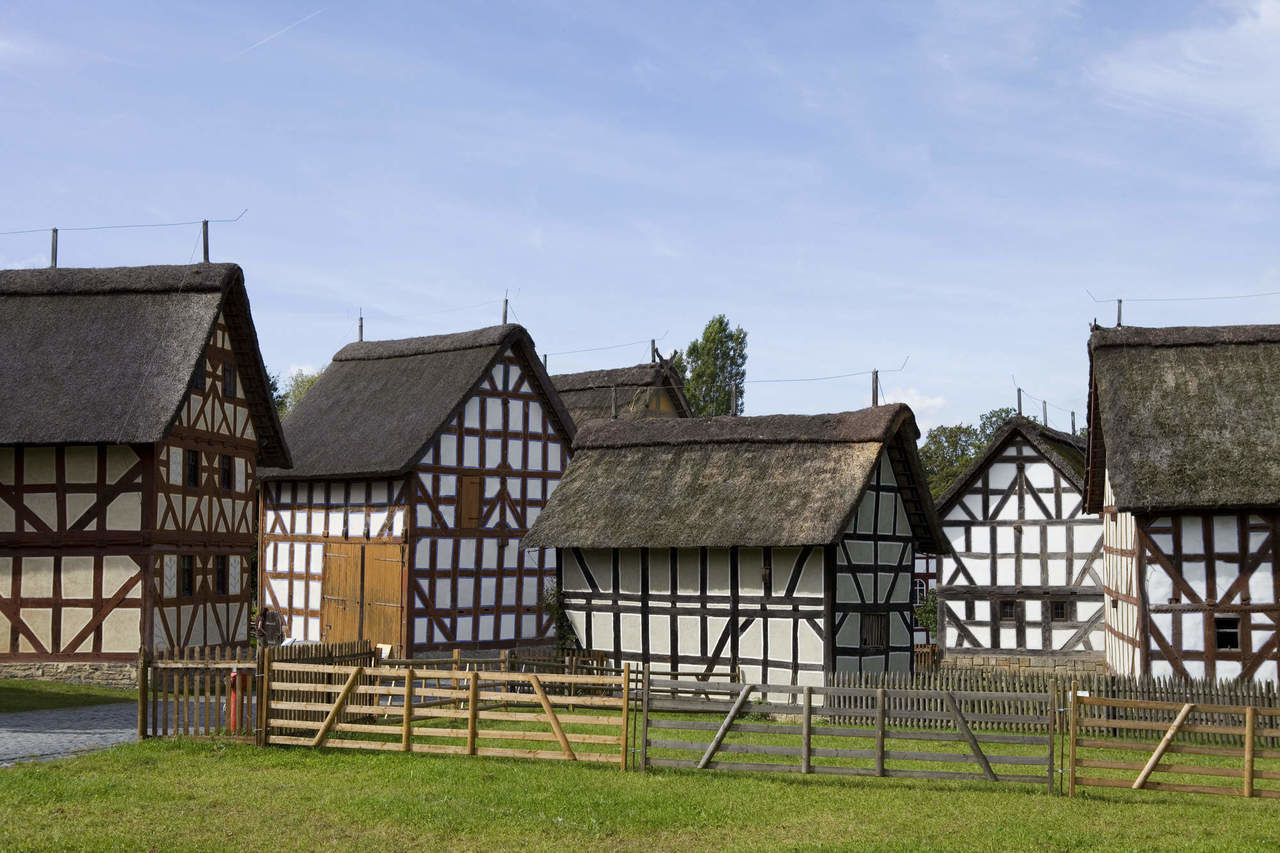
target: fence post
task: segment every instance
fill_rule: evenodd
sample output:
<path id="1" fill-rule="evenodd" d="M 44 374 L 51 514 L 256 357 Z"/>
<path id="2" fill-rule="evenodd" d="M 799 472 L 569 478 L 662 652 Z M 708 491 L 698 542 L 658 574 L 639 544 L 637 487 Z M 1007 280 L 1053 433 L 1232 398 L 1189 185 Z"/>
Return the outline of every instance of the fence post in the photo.
<path id="1" fill-rule="evenodd" d="M 886 692 L 884 688 L 878 688 L 876 694 L 877 698 L 876 719 L 876 776 L 881 777 L 885 776 L 885 756 Z"/>
<path id="2" fill-rule="evenodd" d="M 270 698 L 271 694 L 270 673 L 272 654 L 272 648 L 267 648 L 260 653 L 259 660 L 260 665 L 259 670 L 258 718 L 259 722 L 258 743 L 261 747 L 269 744 L 268 725 L 270 710 Z"/>
<path id="3" fill-rule="evenodd" d="M 1076 744 L 1078 729 L 1078 706 L 1077 701 L 1078 681 L 1073 679 L 1068 703 L 1069 725 L 1068 747 L 1069 751 L 1068 768 L 1068 797 L 1074 797 L 1076 781 Z"/>
<path id="4" fill-rule="evenodd" d="M 812 772 L 811 761 L 811 735 L 812 713 L 812 686 L 804 686 L 803 699 L 801 772 L 807 774 Z"/>
<path id="5" fill-rule="evenodd" d="M 1051 679 L 1049 685 L 1048 714 L 1048 752 L 1047 785 L 1049 794 L 1053 795 L 1055 784 L 1054 761 L 1054 742 L 1057 713 L 1057 679 Z"/>
<path id="6" fill-rule="evenodd" d="M 468 720 L 467 753 L 471 755 L 476 755 L 476 747 L 478 724 L 478 673 L 474 670 L 469 673 L 468 694 Z"/>
<path id="7" fill-rule="evenodd" d="M 413 670 L 411 666 L 406 670 L 404 696 L 403 696 L 402 751 L 409 751 L 411 747 L 413 714 Z"/>
<path id="8" fill-rule="evenodd" d="M 642 772 L 647 771 L 647 753 L 650 689 L 650 666 L 647 662 L 643 664 L 642 683 L 641 733 L 640 744 L 641 758 L 640 762 Z"/>
<path id="9" fill-rule="evenodd" d="M 140 647 L 138 658 L 138 697 L 137 720 L 137 738 L 140 742 L 146 737 L 147 725 L 148 662 L 145 647 Z"/>
<path id="10" fill-rule="evenodd" d="M 1254 737 L 1256 714 L 1256 708 L 1250 704 L 1245 710 L 1244 752 L 1243 793 L 1244 797 L 1252 797 L 1254 784 Z"/>
<path id="11" fill-rule="evenodd" d="M 629 713 L 630 691 L 630 662 L 624 662 L 623 667 L 622 702 L 621 769 L 626 772 L 628 765 L 627 754 L 629 746 Z"/>

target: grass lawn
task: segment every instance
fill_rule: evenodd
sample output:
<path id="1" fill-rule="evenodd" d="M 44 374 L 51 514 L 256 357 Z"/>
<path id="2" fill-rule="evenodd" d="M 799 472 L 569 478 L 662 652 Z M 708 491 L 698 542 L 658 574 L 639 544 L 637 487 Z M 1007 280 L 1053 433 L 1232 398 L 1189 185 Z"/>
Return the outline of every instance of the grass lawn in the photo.
<path id="1" fill-rule="evenodd" d="M 0 769 L 0 817 L 6 849 L 47 848 L 351 847 L 540 848 L 606 845 L 611 848 L 704 849 L 726 846 L 758 848 L 817 846 L 899 849 L 1167 849 L 1171 848 L 1274 849 L 1280 845 L 1280 802 L 1104 789 L 1069 800 L 1030 786 L 683 771 L 620 772 L 615 767 L 554 762 L 252 746 L 214 741 L 147 741 L 72 759 Z"/>
<path id="2" fill-rule="evenodd" d="M 0 679 L 0 713 L 96 705 L 112 702 L 136 700 L 136 692 L 131 690 L 28 679 Z"/>

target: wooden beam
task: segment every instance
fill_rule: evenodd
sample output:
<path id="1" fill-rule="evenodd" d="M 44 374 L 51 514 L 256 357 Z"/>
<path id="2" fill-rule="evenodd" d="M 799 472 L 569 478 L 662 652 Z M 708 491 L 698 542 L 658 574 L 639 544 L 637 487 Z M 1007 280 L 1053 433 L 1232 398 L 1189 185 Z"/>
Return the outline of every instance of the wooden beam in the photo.
<path id="1" fill-rule="evenodd" d="M 403 696 L 402 747 L 402 751 L 410 751 L 412 736 L 413 706 L 413 668 L 408 668 L 405 674 L 405 684 Z"/>
<path id="2" fill-rule="evenodd" d="M 1243 789 L 1243 797 L 1253 797 L 1254 789 L 1254 735 L 1256 716 L 1256 708 L 1250 706 L 1245 709 Z"/>
<path id="3" fill-rule="evenodd" d="M 753 685 L 747 684 L 743 686 L 724 720 L 721 724 L 708 748 L 697 764 L 697 769 L 705 769 L 721 745 L 734 721 L 741 710 L 753 688 Z"/>
<path id="4" fill-rule="evenodd" d="M 877 776 L 883 777 L 885 773 L 885 737 L 886 715 L 886 692 L 881 688 L 876 691 L 877 702 L 875 723 L 876 727 L 875 750 L 875 767 Z"/>
<path id="5" fill-rule="evenodd" d="M 985 777 L 990 781 L 998 781 L 987 759 L 960 710 L 952 692 L 948 691 L 943 694 L 948 704 L 957 728 L 968 744 Z"/>
<path id="6" fill-rule="evenodd" d="M 476 743 L 478 731 L 478 673 L 474 670 L 469 673 L 468 698 L 467 754 L 472 755 L 476 754 Z"/>
<path id="7" fill-rule="evenodd" d="M 805 686 L 803 696 L 802 734 L 801 773 L 812 773 L 811 758 L 812 705 L 812 690 L 811 686 Z"/>
<path id="8" fill-rule="evenodd" d="M 623 670 L 622 699 L 621 759 L 621 770 L 626 771 L 628 764 L 628 752 L 630 685 L 630 662 L 624 662 Z"/>
<path id="9" fill-rule="evenodd" d="M 1131 786 L 1135 790 L 1143 788 L 1151 774 L 1162 758 L 1178 732 L 1195 706 L 1192 702 L 1183 705 L 1183 706 L 1142 770 Z"/>
<path id="10" fill-rule="evenodd" d="M 552 705 L 542 685 L 540 680 L 536 674 L 529 674 L 529 681 L 542 705 L 548 721 L 559 743 L 566 759 L 571 760 L 577 759 L 565 735 Z"/>
<path id="11" fill-rule="evenodd" d="M 314 747 L 320 746 L 331 730 L 364 671 L 364 666 L 357 666 L 353 670 L 343 688 L 342 692 L 337 697 L 321 727 L 310 745 Z"/>
<path id="12" fill-rule="evenodd" d="M 1076 756 L 1078 725 L 1078 706 L 1077 702 L 1078 682 L 1073 680 L 1071 684 L 1071 691 L 1068 704 L 1068 711 L 1069 717 L 1068 722 L 1069 728 L 1068 747 L 1069 751 L 1068 766 L 1068 796 L 1073 797 L 1075 792 L 1076 778 Z"/>

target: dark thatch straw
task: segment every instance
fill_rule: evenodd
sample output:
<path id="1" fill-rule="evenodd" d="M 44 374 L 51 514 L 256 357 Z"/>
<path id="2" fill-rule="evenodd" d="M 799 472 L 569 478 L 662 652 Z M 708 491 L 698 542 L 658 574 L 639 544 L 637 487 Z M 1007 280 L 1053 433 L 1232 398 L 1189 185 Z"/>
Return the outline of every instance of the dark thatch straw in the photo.
<path id="1" fill-rule="evenodd" d="M 243 389 L 261 445 L 260 461 L 284 467 L 291 463 L 271 399 L 240 267 L 232 263 L 87 269 L 0 270 L 0 444 L 117 443 L 151 443 L 162 439 L 174 422 L 220 310 L 225 315 Z"/>
<path id="2" fill-rule="evenodd" d="M 1280 370 L 1280 326 L 1252 326 L 1095 329 L 1089 343 L 1091 362 L 1088 509 L 1099 512 L 1103 503 L 1104 473 L 1109 473 L 1117 507 L 1128 512 L 1166 509 L 1272 507 L 1280 503 Z"/>
<path id="3" fill-rule="evenodd" d="M 525 362 L 525 376 L 548 400 L 547 416 L 566 439 L 572 439 L 574 427 L 534 351 L 533 341 L 520 325 L 510 324 L 461 333 L 386 341 L 352 343 L 340 350 L 313 386 L 284 421 L 284 428 L 296 461 L 292 470 L 263 469 L 258 475 L 264 479 L 401 475 L 410 469 L 488 375 L 496 361 L 511 349 Z"/>
<path id="4" fill-rule="evenodd" d="M 666 394 L 672 401 L 677 417 L 690 417 L 692 412 L 683 391 L 683 379 L 665 363 L 648 363 L 630 367 L 554 375 L 551 379 L 576 423 L 581 424 L 593 418 L 612 418 L 615 399 L 619 418 L 630 419 L 653 416 L 645 407 L 656 394 Z"/>
<path id="5" fill-rule="evenodd" d="M 584 425 L 574 445 L 574 455 L 565 476 L 522 544 L 528 547 L 658 547 L 823 545 L 833 542 L 845 527 L 885 445 L 895 442 L 907 456 L 926 520 L 918 535 L 932 549 L 942 540 L 914 450 L 918 433 L 911 410 L 903 404 L 830 415 L 702 418 L 698 419 L 596 420 Z"/>

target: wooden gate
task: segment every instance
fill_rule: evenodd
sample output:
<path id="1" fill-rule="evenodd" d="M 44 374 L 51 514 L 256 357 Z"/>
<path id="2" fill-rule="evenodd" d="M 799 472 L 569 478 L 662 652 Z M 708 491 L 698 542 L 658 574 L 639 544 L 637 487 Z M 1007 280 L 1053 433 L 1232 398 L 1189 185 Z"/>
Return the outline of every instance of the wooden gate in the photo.
<path id="1" fill-rule="evenodd" d="M 1068 794 L 1074 796 L 1076 786 L 1112 787 L 1280 799 L 1280 787 L 1258 787 L 1258 781 L 1280 780 L 1280 749 L 1257 748 L 1258 739 L 1280 736 L 1280 709 L 1243 706 L 1096 697 L 1073 689 L 1069 698 Z M 1235 741 L 1237 745 L 1203 744 L 1205 737 Z M 1198 756 L 1178 763 L 1168 763 L 1167 756 Z M 1160 734 L 1159 743 L 1140 740 Z M 1081 776 L 1078 769 L 1086 769 L 1093 775 Z M 1161 782 L 1151 778 L 1159 772 Z"/>
<path id="2" fill-rule="evenodd" d="M 267 661 L 263 704 L 264 744 L 335 747 L 352 749 L 599 762 L 627 768 L 630 672 L 626 665 L 619 676 L 543 673 L 520 673 L 409 666 L 339 666 Z"/>
<path id="3" fill-rule="evenodd" d="M 647 669 L 642 680 L 641 766 L 889 777 L 1039 783 L 1054 791 L 1054 717 L 1051 694 L 910 690 L 758 684 L 739 685 L 651 678 Z M 834 726 L 833 717 L 846 713 L 847 699 L 874 704 L 873 727 Z M 1009 714 L 994 712 L 990 708 L 1012 698 L 1038 707 L 1038 713 Z M 1034 724 L 1042 734 L 1013 734 L 984 731 L 989 725 Z M 798 716 L 798 723 L 757 720 L 760 714 Z M 713 719 L 690 721 L 689 714 L 706 714 Z M 958 750 L 941 749 L 946 742 L 961 744 Z M 969 765 L 964 770 L 939 768 Z"/>
<path id="4" fill-rule="evenodd" d="M 403 546 L 396 544 L 371 544 L 325 543 L 324 548 L 323 575 L 321 585 L 321 641 L 326 642 L 345 642 L 362 640 L 395 646 L 402 644 L 404 624 L 402 594 L 404 565 Z"/>

